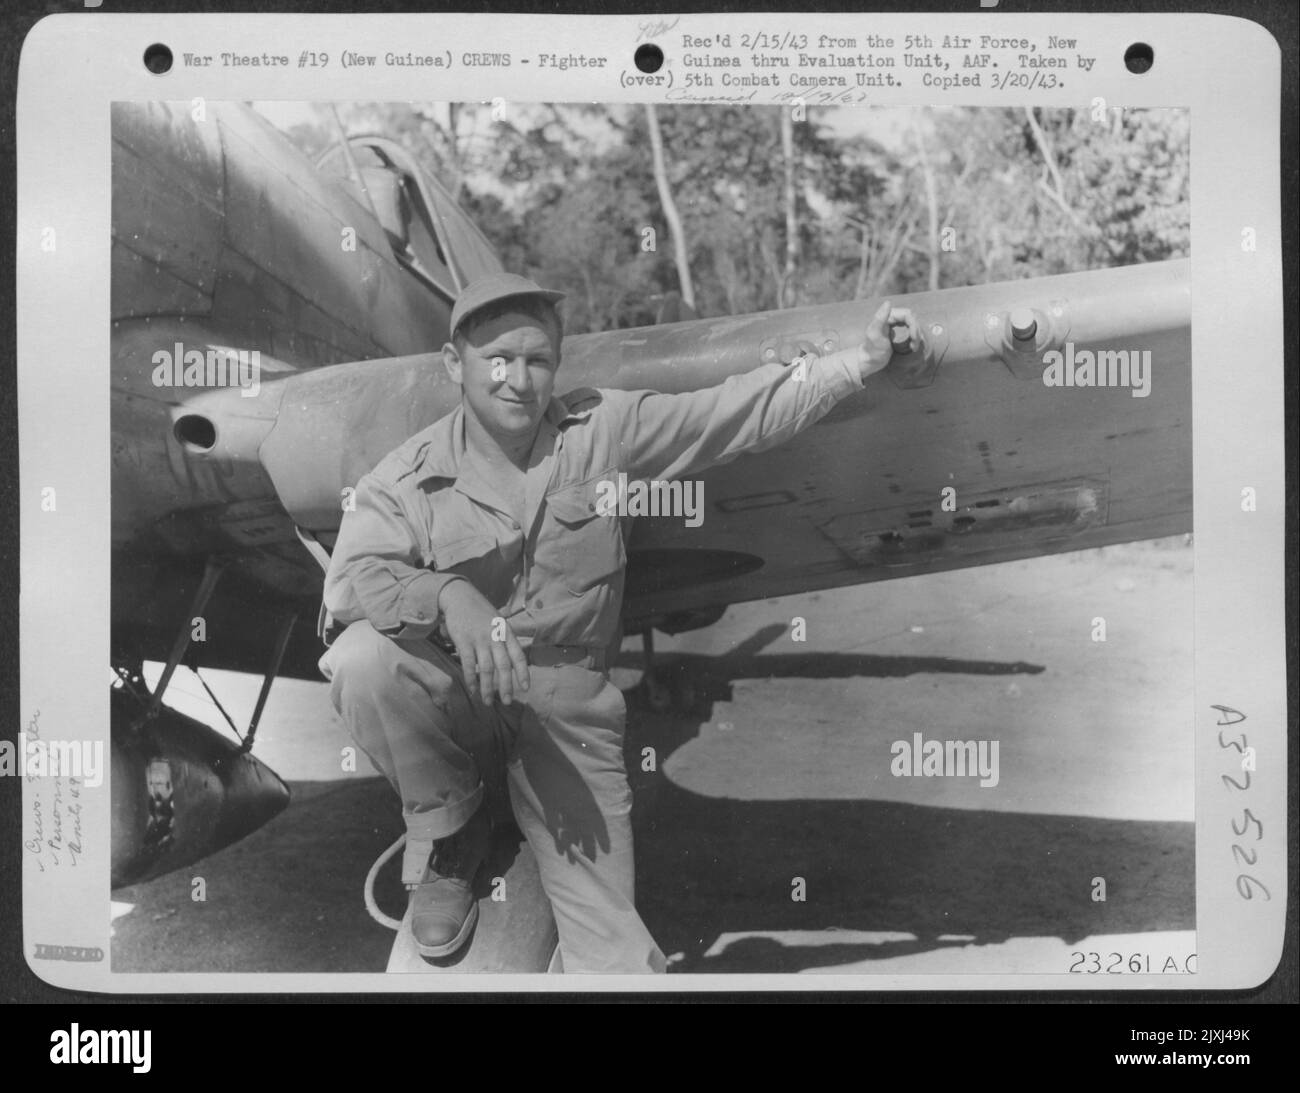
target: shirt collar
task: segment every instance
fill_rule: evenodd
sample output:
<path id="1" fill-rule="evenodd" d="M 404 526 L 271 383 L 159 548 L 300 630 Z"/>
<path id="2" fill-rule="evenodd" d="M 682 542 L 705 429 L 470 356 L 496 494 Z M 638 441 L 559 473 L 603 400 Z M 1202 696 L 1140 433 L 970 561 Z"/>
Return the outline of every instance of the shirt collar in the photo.
<path id="1" fill-rule="evenodd" d="M 466 450 L 463 403 L 436 424 L 429 444 L 425 450 L 419 469 L 417 481 L 421 482 L 434 477 L 457 479 Z M 538 429 L 550 429 L 558 433 L 563 425 L 589 417 L 590 410 L 571 411 L 562 398 L 552 395 Z"/>

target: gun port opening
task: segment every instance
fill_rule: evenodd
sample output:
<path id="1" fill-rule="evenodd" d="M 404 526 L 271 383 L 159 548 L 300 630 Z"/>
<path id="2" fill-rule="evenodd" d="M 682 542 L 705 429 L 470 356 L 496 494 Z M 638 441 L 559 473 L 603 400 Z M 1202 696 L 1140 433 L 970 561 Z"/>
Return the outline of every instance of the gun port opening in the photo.
<path id="1" fill-rule="evenodd" d="M 173 427 L 173 433 L 178 442 L 188 450 L 198 452 L 209 452 L 216 444 L 216 428 L 211 420 L 201 415 L 189 414 L 177 419 Z"/>

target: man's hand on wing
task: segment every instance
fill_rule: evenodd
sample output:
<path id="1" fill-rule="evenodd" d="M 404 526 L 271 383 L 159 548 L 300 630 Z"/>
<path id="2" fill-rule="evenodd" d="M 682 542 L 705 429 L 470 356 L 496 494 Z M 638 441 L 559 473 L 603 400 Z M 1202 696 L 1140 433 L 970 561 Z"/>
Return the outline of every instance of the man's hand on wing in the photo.
<path id="1" fill-rule="evenodd" d="M 894 327 L 906 327 L 913 345 L 918 344 L 920 339 L 918 322 L 909 308 L 893 308 L 890 301 L 885 301 L 868 323 L 863 341 L 858 348 L 858 362 L 861 376 L 864 381 L 871 375 L 885 368 L 892 356 L 892 336 Z"/>
<path id="2" fill-rule="evenodd" d="M 511 704 L 515 693 L 529 688 L 529 670 L 525 652 L 507 622 L 480 592 L 467 580 L 456 580 L 445 584 L 439 595 L 439 608 L 443 615 L 442 626 L 458 653 L 466 682 L 472 693 L 477 691 L 485 704 L 490 705 L 496 691 L 505 705 Z"/>

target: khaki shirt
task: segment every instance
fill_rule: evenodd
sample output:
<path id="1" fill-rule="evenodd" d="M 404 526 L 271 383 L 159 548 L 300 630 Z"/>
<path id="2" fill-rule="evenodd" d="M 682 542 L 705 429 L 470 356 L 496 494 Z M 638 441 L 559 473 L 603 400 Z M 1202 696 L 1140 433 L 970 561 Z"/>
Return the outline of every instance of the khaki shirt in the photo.
<path id="1" fill-rule="evenodd" d="M 618 638 L 626 558 L 623 520 L 597 511 L 601 485 L 625 473 L 630 481 L 669 481 L 782 443 L 824 415 L 839 400 L 862 387 L 854 350 L 811 360 L 801 380 L 792 367 L 775 362 L 703 390 L 677 394 L 586 388 L 550 400 L 539 429 L 526 477 L 526 521 L 522 527 L 507 514 L 488 477 L 465 443 L 463 407 L 398 446 L 356 485 L 355 508 L 345 512 L 325 582 L 321 634 L 327 645 L 346 624 L 366 618 L 379 631 L 399 639 L 425 637 L 439 624 L 438 593 L 449 580 L 468 579 L 501 613 L 523 645 L 578 645 L 606 649 Z"/>

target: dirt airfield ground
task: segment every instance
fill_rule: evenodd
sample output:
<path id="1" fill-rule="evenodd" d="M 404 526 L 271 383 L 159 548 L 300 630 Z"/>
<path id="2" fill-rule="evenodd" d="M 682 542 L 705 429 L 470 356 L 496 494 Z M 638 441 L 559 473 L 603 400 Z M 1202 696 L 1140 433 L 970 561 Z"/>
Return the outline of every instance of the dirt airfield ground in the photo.
<path id="1" fill-rule="evenodd" d="M 630 700 L 627 756 L 636 795 L 639 907 L 678 972 L 806 972 L 905 975 L 924 973 L 1114 971 L 1115 956 L 1147 958 L 1153 971 L 1195 953 L 1192 696 L 1192 547 L 1181 537 L 733 606 L 712 628 L 655 642 L 666 676 L 692 679 L 697 699 L 691 712 L 655 713 Z M 357 773 L 340 771 L 340 751 L 350 743 L 320 684 L 278 681 L 263 719 L 255 752 L 292 785 L 289 810 L 254 835 L 187 870 L 114 893 L 114 971 L 382 972 L 394 935 L 371 920 L 362 903 L 362 881 L 371 863 L 401 830 L 397 798 L 361 757 Z M 998 784 L 981 787 L 979 777 L 902 777 L 891 773 L 894 744 L 921 739 L 998 742 Z M 223 673 L 205 675 L 237 722 L 252 711 L 258 680 Z M 196 680 L 181 671 L 168 704 L 219 725 Z M 614 679 L 627 691 L 640 677 L 640 639 L 629 638 Z M 379 897 L 391 914 L 400 915 L 403 897 L 391 868 L 380 878 Z M 794 618 L 806 619 L 806 642 L 791 640 Z M 195 876 L 204 877 L 206 901 L 190 899 Z M 645 748 L 654 748 L 656 771 L 641 770 Z M 1093 641 L 1096 618 L 1105 619 L 1106 641 Z"/>

